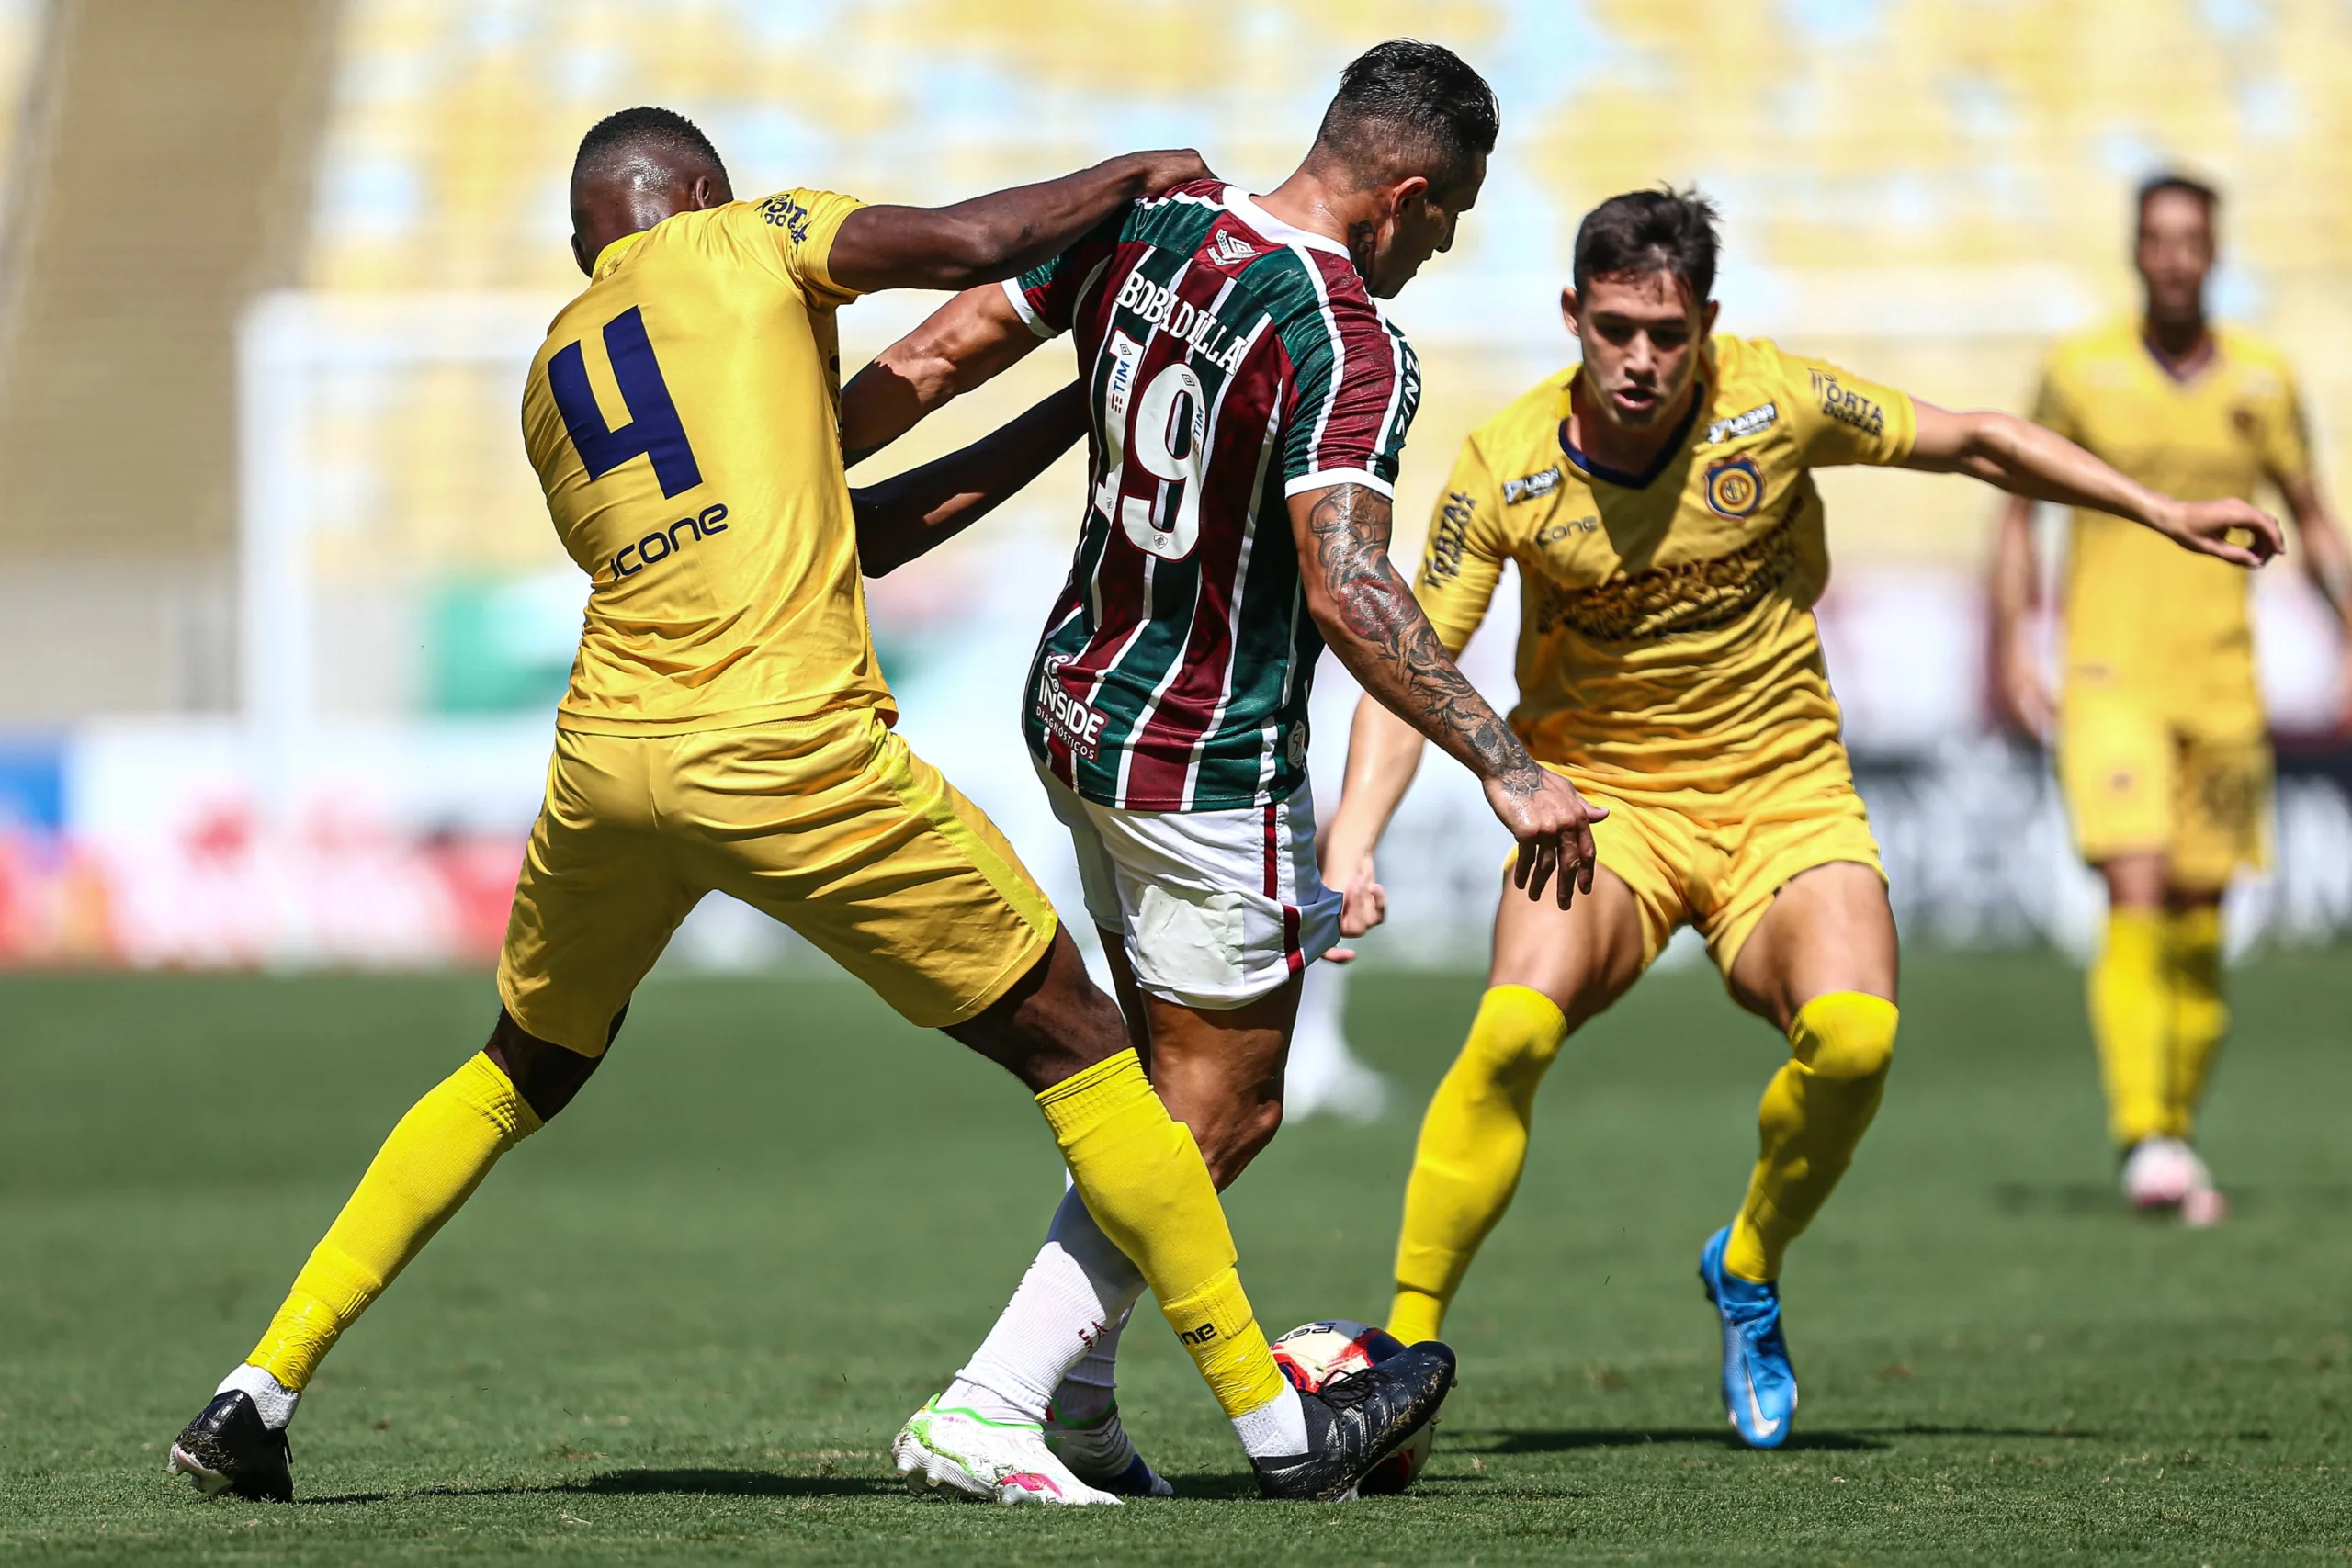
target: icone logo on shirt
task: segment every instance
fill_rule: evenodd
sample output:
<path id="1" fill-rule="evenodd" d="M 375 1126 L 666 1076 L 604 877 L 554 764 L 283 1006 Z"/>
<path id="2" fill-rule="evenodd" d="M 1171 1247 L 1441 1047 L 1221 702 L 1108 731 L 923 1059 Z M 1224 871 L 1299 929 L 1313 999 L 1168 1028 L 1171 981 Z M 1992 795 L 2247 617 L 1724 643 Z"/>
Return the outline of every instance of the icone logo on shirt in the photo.
<path id="1" fill-rule="evenodd" d="M 714 503 L 696 515 L 679 519 L 665 529 L 656 529 L 634 543 L 622 547 L 612 558 L 615 579 L 630 577 L 682 550 L 684 545 L 727 530 L 728 511 L 724 503 Z M 632 553 L 639 558 L 635 565 L 626 564 Z M 680 530 L 689 530 L 688 537 L 681 539 Z"/>
<path id="2" fill-rule="evenodd" d="M 1594 533 L 1600 528 L 1600 520 L 1597 514 L 1589 514 L 1547 523 L 1536 532 L 1535 540 L 1538 546 L 1546 546 L 1559 542 L 1574 535 Z"/>

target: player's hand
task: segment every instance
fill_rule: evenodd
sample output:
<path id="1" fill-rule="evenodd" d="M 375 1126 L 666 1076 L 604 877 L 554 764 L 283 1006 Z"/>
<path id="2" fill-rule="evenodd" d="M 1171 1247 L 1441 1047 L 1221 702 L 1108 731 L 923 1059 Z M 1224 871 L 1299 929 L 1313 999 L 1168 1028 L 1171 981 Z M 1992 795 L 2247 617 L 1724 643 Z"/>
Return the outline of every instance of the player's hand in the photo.
<path id="1" fill-rule="evenodd" d="M 2049 687 L 2032 660 L 2020 649 L 2009 649 L 1997 655 L 1993 693 L 2000 719 L 2007 727 L 2046 746 L 2051 743 L 2055 732 L 2055 705 Z"/>
<path id="2" fill-rule="evenodd" d="M 1607 817 L 1607 808 L 1585 800 L 1566 779 L 1530 761 L 1531 774 L 1507 774 L 1482 782 L 1490 807 L 1520 844 L 1512 881 L 1533 900 L 1541 900 L 1548 885 L 1553 887 L 1558 908 L 1568 909 L 1576 892 L 1590 893 L 1597 857 L 1590 825 Z"/>
<path id="3" fill-rule="evenodd" d="M 1126 158 L 1139 177 L 1146 197 L 1157 197 L 1178 186 L 1215 177 L 1197 151 L 1187 148 L 1140 152 L 1128 154 Z"/>
<path id="4" fill-rule="evenodd" d="M 1343 851 L 1335 858 L 1327 843 L 1320 856 L 1330 874 L 1329 884 L 1341 892 L 1340 935 L 1345 938 L 1360 937 L 1385 921 L 1387 908 L 1386 891 L 1377 879 L 1372 851 Z M 1349 946 L 1336 946 L 1324 954 L 1328 961 L 1343 964 L 1358 957 L 1357 950 Z"/>
<path id="5" fill-rule="evenodd" d="M 2173 501 L 2155 520 L 2155 528 L 2184 547 L 2247 568 L 2258 567 L 2281 553 L 2284 547 L 2282 529 L 2275 517 L 2245 501 L 2233 498 L 2201 502 Z M 2232 537 L 2234 533 L 2251 536 L 2244 542 Z"/>

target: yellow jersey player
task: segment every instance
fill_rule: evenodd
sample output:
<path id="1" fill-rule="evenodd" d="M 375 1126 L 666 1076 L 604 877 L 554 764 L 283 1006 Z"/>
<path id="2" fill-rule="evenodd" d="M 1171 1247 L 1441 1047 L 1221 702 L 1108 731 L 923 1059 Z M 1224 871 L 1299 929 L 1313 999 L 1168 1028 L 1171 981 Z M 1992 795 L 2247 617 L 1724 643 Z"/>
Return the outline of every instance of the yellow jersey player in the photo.
<path id="1" fill-rule="evenodd" d="M 2031 499 L 2019 497 L 2007 508 L 1996 556 L 1994 599 L 1996 692 L 2010 723 L 2055 745 L 2079 852 L 2102 875 L 2110 901 L 2106 932 L 2088 980 L 2089 1010 L 2125 1197 L 2142 1210 L 2176 1210 L 2192 1224 L 2217 1222 L 2225 1205 L 2189 1139 L 2211 1066 L 2228 1022 L 2221 961 L 2221 897 L 2235 871 L 2266 864 L 2272 766 L 2255 667 L 2247 580 L 2222 564 L 2184 555 L 2097 511 L 2074 513 L 2064 602 L 2064 697 L 2054 705 L 2022 633 L 2036 593 Z M 2146 484 L 2192 498 L 2251 497 L 2262 482 L 2277 490 L 2299 529 L 2303 561 L 2346 624 L 2352 626 L 2352 562 L 2314 483 L 2300 398 L 2285 357 L 2251 333 L 2209 321 L 2203 294 L 2215 260 L 2216 193 L 2197 181 L 2168 174 L 2151 180 L 2138 192 L 2135 260 L 2145 295 L 2142 314 L 2060 343 L 2046 364 L 2035 417 Z"/>
<path id="2" fill-rule="evenodd" d="M 1192 152 L 1136 153 L 1064 178 L 934 210 L 876 206 L 802 188 L 737 202 L 718 153 L 692 123 L 664 109 L 629 109 L 598 123 L 581 143 L 571 186 L 575 256 L 590 283 L 555 319 L 525 387 L 522 432 L 559 536 L 592 583 L 574 678 L 560 705 L 545 804 L 528 845 L 496 979 L 502 1008 L 489 1043 L 396 1125 L 252 1352 L 173 1446 L 170 1464 L 209 1492 L 290 1498 L 285 1427 L 321 1359 L 509 1150 L 568 1104 L 617 1036 L 634 989 L 698 898 L 723 890 L 787 923 L 918 1025 L 940 1029 L 1012 1070 L 1035 1094 L 1084 1201 L 1140 1269 L 1250 1450 L 1264 1489 L 1287 1497 L 1341 1493 L 1442 1401 L 1453 1362 L 1442 1348 L 1347 1410 L 1296 1394 L 1277 1370 L 1238 1282 L 1232 1245 L 1206 1165 L 1147 1082 L 1114 1003 L 1091 985 L 1052 908 L 989 821 L 899 738 L 865 619 L 853 505 L 838 446 L 834 310 L 864 292 L 893 288 L 961 288 L 1012 276 L 1062 251 L 1110 214 L 1205 172 Z M 1012 1502 L 1116 1503 L 1072 1476 L 1043 1444 L 1041 1409 L 1028 1421 L 983 1423 L 953 1409 L 925 1412 L 896 1451 L 912 1483 Z M 1029 441 L 1027 472 L 980 477 L 1018 484 L 1060 448 Z"/>
<path id="3" fill-rule="evenodd" d="M 1836 1185 L 1878 1105 L 1896 1035 L 1897 941 L 1876 849 L 1849 768 L 1811 608 L 1828 573 L 1815 468 L 1862 463 L 1958 473 L 2129 517 L 2191 548 L 2252 566 L 2277 548 L 2277 525 L 2240 500 L 2182 503 L 2135 483 L 2060 437 L 2007 414 L 1951 412 L 1762 341 L 1714 335 L 1715 211 L 1698 196 L 1649 190 L 1611 198 L 1582 221 L 1563 309 L 1583 362 L 1542 382 L 1470 436 L 1436 513 L 1417 588 L 1445 646 L 1458 651 L 1477 627 L 1506 561 L 1519 565 L 1523 597 L 1514 727 L 1533 753 L 1608 812 L 1595 829 L 1600 870 L 1589 896 L 1566 909 L 1506 895 L 1497 908 L 1491 977 L 1465 1043 L 1428 1110 L 1408 1187 L 1389 1329 L 1408 1342 L 1432 1337 L 1480 1243 L 1508 1206 L 1523 1165 L 1534 1090 L 1569 1032 L 1623 994 L 1682 923 L 1702 931 L 1734 997 L 1784 1034 L 1791 1052 L 1761 1101 L 1761 1154 L 1734 1220 L 1704 1243 L 1700 1273 L 1722 1324 L 1724 1401 L 1743 1441 L 1773 1448 L 1787 1439 L 1797 1394 L 1780 1322 L 1781 1256 Z M 1372 853 L 1417 766 L 1421 740 L 1374 704 L 1360 705 L 1329 851 L 1352 935 L 1385 912 Z"/>

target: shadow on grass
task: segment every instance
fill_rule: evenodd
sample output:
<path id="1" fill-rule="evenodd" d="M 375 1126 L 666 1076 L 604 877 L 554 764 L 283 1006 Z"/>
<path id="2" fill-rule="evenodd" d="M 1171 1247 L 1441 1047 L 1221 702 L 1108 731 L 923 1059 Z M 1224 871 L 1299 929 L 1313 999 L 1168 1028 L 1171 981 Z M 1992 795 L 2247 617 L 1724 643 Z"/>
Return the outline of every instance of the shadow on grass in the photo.
<path id="1" fill-rule="evenodd" d="M 2008 1181 L 1996 1184 L 1990 1190 L 1994 1207 L 2005 1216 L 2017 1217 L 2029 1215 L 2086 1218 L 2122 1223 L 2139 1218 L 2125 1206 L 2112 1183 Z M 2241 1195 L 2233 1191 L 2232 1197 L 2235 1201 Z"/>
<path id="2" fill-rule="evenodd" d="M 1743 1446 L 1726 1426 L 1697 1428 L 1587 1428 L 1455 1430 L 1447 1434 L 1452 1443 L 1475 1443 L 1470 1451 L 1484 1454 L 1542 1453 L 1583 1450 L 1670 1445 L 1738 1449 Z M 1784 1450 L 1880 1450 L 1890 1446 L 1874 1436 L 1853 1432 L 1816 1431 L 1793 1433 Z"/>
<path id="3" fill-rule="evenodd" d="M 1165 1473 L 1165 1477 L 1175 1488 L 1179 1499 L 1185 1501 L 1255 1501 L 1261 1497 L 1255 1477 L 1248 1472 L 1221 1472 Z"/>
<path id="4" fill-rule="evenodd" d="M 2010 1181 L 1995 1184 L 1989 1191 L 1994 1207 L 2006 1217 L 2052 1216 L 2156 1224 L 2172 1223 L 2177 1216 L 2163 1211 L 2136 1215 L 2123 1202 L 2114 1186 L 2107 1183 Z M 2339 1213 L 2352 1203 L 2352 1184 L 2319 1182 L 2258 1189 L 2232 1185 L 2226 1190 L 2232 1212 L 2241 1219 L 2250 1213 L 2273 1208 L 2290 1213 Z"/>
<path id="5" fill-rule="evenodd" d="M 1467 1443 L 1470 1451 L 1484 1454 L 1542 1453 L 1581 1450 L 1680 1445 L 1736 1450 L 1745 1447 L 1726 1427 L 1693 1427 L 1455 1430 L 1448 1434 L 1451 1443 Z M 1781 1451 L 1883 1451 L 1894 1446 L 1889 1440 L 1908 1438 L 1993 1438 L 2073 1440 L 2095 1438 L 2101 1435 L 2093 1431 L 1914 1423 L 1893 1427 L 1793 1433 Z"/>
<path id="6" fill-rule="evenodd" d="M 356 1506 L 424 1498 L 481 1498 L 508 1496 L 686 1495 L 797 1498 L 854 1497 L 907 1494 L 904 1483 L 892 1479 L 843 1476 L 800 1476 L 763 1471 L 703 1468 L 669 1470 L 627 1470 L 601 1472 L 577 1482 L 532 1484 L 424 1487 L 395 1492 L 350 1494 L 300 1498 L 300 1506 Z"/>

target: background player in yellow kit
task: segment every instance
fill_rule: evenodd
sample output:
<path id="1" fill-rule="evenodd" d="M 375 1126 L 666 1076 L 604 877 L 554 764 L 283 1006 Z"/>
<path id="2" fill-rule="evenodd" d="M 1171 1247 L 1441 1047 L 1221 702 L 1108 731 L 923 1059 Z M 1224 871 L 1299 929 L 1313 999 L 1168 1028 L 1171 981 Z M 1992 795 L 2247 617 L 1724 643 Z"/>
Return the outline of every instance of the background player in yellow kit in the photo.
<path id="1" fill-rule="evenodd" d="M 664 109 L 631 109 L 604 119 L 582 140 L 571 178 L 574 255 L 590 283 L 554 320 L 525 386 L 522 429 L 559 536 L 591 581 L 582 641 L 498 970 L 501 1012 L 488 1043 L 397 1125 L 250 1355 L 173 1445 L 170 1463 L 209 1492 L 290 1498 L 286 1425 L 318 1362 L 505 1154 L 571 1101 L 619 1032 L 632 991 L 699 897 L 721 889 L 786 922 L 918 1025 L 940 1029 L 1012 1070 L 1035 1094 L 1078 1188 L 1104 1231 L 1139 1268 L 1238 1429 L 1269 1495 L 1318 1498 L 1341 1492 L 1435 1408 L 1453 1375 L 1442 1348 L 1343 1411 L 1292 1390 L 1274 1365 L 1238 1281 L 1231 1240 L 1202 1156 L 1148 1085 L 1114 1003 L 1092 987 L 1054 911 L 990 822 L 899 739 L 865 618 L 856 536 L 838 442 L 835 308 L 876 288 L 984 285 L 1053 256 L 1114 210 L 1206 172 L 1192 152 L 1136 153 L 1081 173 L 935 210 L 875 206 L 809 189 L 736 202 L 717 152 L 693 124 Z M 1072 1477 L 1045 1447 L 1040 1426 L 929 1411 L 921 1482 L 1009 1502 L 1116 1503 Z"/>
<path id="2" fill-rule="evenodd" d="M 2241 500 L 2184 503 L 2139 485 L 2060 437 L 2007 414 L 1948 412 L 1760 341 L 1713 335 L 1714 209 L 1698 196 L 1651 191 L 1612 197 L 1584 219 L 1562 308 L 1584 362 L 1546 379 L 1472 434 L 1439 506 L 1416 588 L 1449 651 L 1467 645 L 1507 560 L 1519 564 L 1523 599 L 1514 728 L 1534 754 L 1609 812 L 1594 828 L 1600 867 L 1590 895 L 1566 908 L 1505 894 L 1497 911 L 1490 990 L 1427 1113 L 1408 1189 L 1389 1329 L 1408 1342 L 1432 1337 L 1480 1243 L 1508 1206 L 1524 1162 L 1534 1089 L 1569 1032 L 1621 997 L 1683 922 L 1702 931 L 1735 998 L 1784 1032 L 1792 1051 L 1760 1106 L 1761 1153 L 1737 1215 L 1702 1249 L 1701 1272 L 1723 1325 L 1724 1403 L 1743 1440 L 1767 1448 L 1786 1440 L 1796 1400 L 1776 1289 L 1783 1253 L 1836 1185 L 1878 1105 L 1896 1033 L 1897 941 L 1875 846 L 1851 779 L 1811 608 L 1828 573 L 1815 467 L 1863 463 L 1969 474 L 2001 487 L 2112 512 L 2221 559 L 2254 566 L 2278 548 L 2277 524 Z M 1348 895 L 1351 935 L 1384 914 L 1373 849 L 1417 768 L 1421 739 L 1374 704 L 1357 708 L 1344 795 L 1330 829 L 1330 864 Z"/>
<path id="3" fill-rule="evenodd" d="M 2055 746 L 2080 853 L 2101 873 L 2110 900 L 2107 929 L 2089 978 L 2089 1009 L 2125 1197 L 2143 1209 L 2177 1209 L 2193 1224 L 2218 1221 L 2225 1205 L 2189 1139 L 2213 1057 L 2228 1024 L 2221 963 L 2220 897 L 2235 871 L 2267 864 L 2272 764 L 2256 674 L 2247 579 L 2219 563 L 2186 556 L 2096 511 L 2073 514 L 2064 604 L 2064 683 L 2056 711 L 2026 634 L 2025 616 L 2037 597 L 2031 498 L 2019 497 L 2005 511 L 1993 588 L 1997 693 L 2011 723 Z M 2215 262 L 2216 192 L 2180 175 L 2152 178 L 2138 193 L 2135 263 L 2145 294 L 2143 312 L 2063 341 L 2048 357 L 2035 416 L 2143 483 L 2187 497 L 2253 497 L 2258 483 L 2274 487 L 2298 527 L 2303 564 L 2352 627 L 2352 560 L 2314 482 L 2300 397 L 2285 356 L 2252 333 L 2209 321 L 2203 294 Z M 2342 687 L 2352 708 L 2352 662 Z"/>

